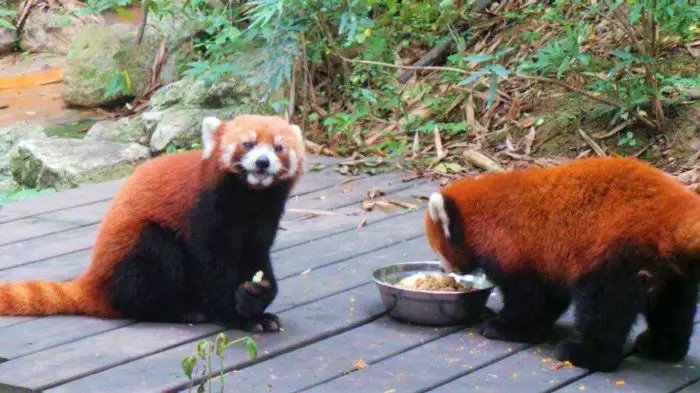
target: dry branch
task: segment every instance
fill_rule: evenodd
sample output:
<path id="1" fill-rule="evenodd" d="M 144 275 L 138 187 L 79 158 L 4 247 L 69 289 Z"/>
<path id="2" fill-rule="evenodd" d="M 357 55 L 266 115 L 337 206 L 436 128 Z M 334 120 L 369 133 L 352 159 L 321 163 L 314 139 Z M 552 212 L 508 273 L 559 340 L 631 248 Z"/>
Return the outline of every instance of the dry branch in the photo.
<path id="1" fill-rule="evenodd" d="M 504 172 L 504 169 L 497 162 L 480 152 L 472 149 L 468 149 L 463 152 L 463 156 L 466 160 L 466 161 L 475 166 L 490 172 Z"/>

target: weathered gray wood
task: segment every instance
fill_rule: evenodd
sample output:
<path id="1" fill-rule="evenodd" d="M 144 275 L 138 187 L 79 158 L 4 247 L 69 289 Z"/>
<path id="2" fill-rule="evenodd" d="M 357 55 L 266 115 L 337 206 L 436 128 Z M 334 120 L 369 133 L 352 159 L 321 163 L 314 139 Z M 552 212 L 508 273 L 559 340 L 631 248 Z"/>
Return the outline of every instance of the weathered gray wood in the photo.
<path id="1" fill-rule="evenodd" d="M 676 392 L 674 393 L 696 393 L 700 392 L 700 381 L 698 381 L 691 384 Z"/>
<path id="2" fill-rule="evenodd" d="M 443 393 L 463 390 L 478 386 L 480 392 L 502 392 L 527 387 L 528 391 L 545 391 L 569 384 L 591 373 L 587 370 L 575 367 L 562 367 L 562 363 L 557 361 L 554 354 L 554 344 L 544 344 L 528 348 L 503 360 L 466 375 L 430 392 Z M 628 353 L 632 351 L 631 341 L 646 328 L 644 322 L 641 317 L 633 328 L 627 348 Z M 573 306 L 561 319 L 559 323 L 573 329 Z"/>
<path id="3" fill-rule="evenodd" d="M 324 296 L 328 296 L 346 289 L 362 285 L 372 280 L 372 273 L 375 269 L 391 263 L 415 260 L 435 259 L 424 238 L 418 238 L 407 241 L 338 263 L 311 270 L 308 274 L 291 276 L 284 281 L 284 285 L 280 285 L 278 296 L 271 308 L 277 310 L 288 309 Z M 320 281 L 324 285 L 319 285 Z"/>
<path id="4" fill-rule="evenodd" d="M 0 383 L 35 389 L 43 389 L 59 386 L 51 392 L 74 392 L 108 391 L 112 392 L 161 391 L 185 387 L 187 381 L 180 368 L 181 359 L 195 352 L 196 342 L 186 343 L 165 351 L 149 345 L 157 342 L 160 335 L 169 338 L 172 334 L 148 332 L 150 338 L 135 326 L 109 332 L 0 364 Z M 272 354 L 290 350 L 340 331 L 362 325 L 378 317 L 383 310 L 373 297 L 367 296 L 368 286 L 339 294 L 287 312 L 279 313 L 285 327 L 281 333 L 256 335 L 260 359 L 265 359 Z M 226 362 L 249 363 L 245 348 L 231 346 Z M 243 333 L 239 331 L 227 331 L 230 338 L 240 337 Z M 138 356 L 152 355 L 145 358 L 126 363 L 129 357 L 134 358 Z M 140 335 L 145 345 L 134 340 Z M 91 354 L 97 351 L 101 353 L 99 358 Z M 101 373 L 96 372 L 111 368 Z M 72 381 L 76 382 L 57 386 Z"/>
<path id="5" fill-rule="evenodd" d="M 0 206 L 0 224 L 47 213 L 94 203 L 107 201 L 112 199 L 121 185 L 125 182 L 125 178 L 114 181 L 83 185 L 77 188 L 63 191 L 58 193 L 45 195 L 38 198 L 8 204 Z M 301 194 L 335 184 L 345 178 L 332 170 L 333 165 L 341 161 L 337 158 L 324 156 L 310 155 L 307 159 L 306 168 L 308 174 L 314 174 L 314 182 L 302 182 L 294 189 L 294 194 Z M 308 169 L 318 165 L 328 166 L 319 171 L 310 171 Z"/>
<path id="6" fill-rule="evenodd" d="M 4 340 L 0 350 L 0 359 L 10 359 L 22 356 L 68 342 L 116 329 L 133 323 L 125 320 L 108 320 L 78 316 L 55 316 L 53 317 L 38 318 L 30 322 L 12 325 L 3 329 L 1 335 L 12 339 Z"/>
<path id="7" fill-rule="evenodd" d="M 378 320 L 277 357 L 224 376 L 225 387 L 240 392 L 260 392 L 264 391 L 285 392 L 293 392 L 321 383 L 357 369 L 355 361 L 361 361 L 369 365 L 419 346 L 461 329 L 460 327 L 427 328 L 398 323 L 385 316 Z M 221 379 L 216 377 L 213 381 L 213 391 L 220 391 Z"/>
<path id="8" fill-rule="evenodd" d="M 108 200 L 112 199 L 115 193 L 125 180 L 122 179 L 114 181 L 87 185 L 53 194 L 49 194 L 33 199 L 3 205 L 0 211 L 0 224 L 60 210 Z"/>
<path id="9" fill-rule="evenodd" d="M 694 381 L 700 380 L 700 334 L 695 334 L 691 340 L 691 347 L 689 355 L 682 362 L 674 363 L 659 362 L 633 355 L 626 358 L 618 371 L 613 374 L 605 373 L 593 373 L 566 386 L 555 391 L 563 393 L 581 392 L 581 385 L 586 391 L 615 393 L 620 392 L 648 393 L 663 392 L 671 392 L 679 389 Z"/>
<path id="10" fill-rule="evenodd" d="M 51 257 L 81 250 L 86 250 L 93 246 L 96 236 L 98 223 L 73 229 L 63 230 L 53 234 L 36 238 L 32 238 L 0 246 L 0 268 L 19 265 Z M 336 184 L 330 188 L 319 190 L 301 196 L 290 198 L 289 207 L 298 209 L 331 210 L 354 205 L 358 206 L 366 192 L 376 185 L 392 195 L 396 192 L 409 189 L 423 183 L 416 182 L 404 183 L 405 174 L 397 173 L 392 173 L 381 176 L 356 180 L 347 184 L 341 185 Z M 12 224 L 21 223 L 15 231 L 23 231 L 22 222 L 26 221 L 26 225 L 30 225 L 35 234 L 38 229 L 29 222 L 36 219 L 43 219 L 44 215 L 31 219 L 17 221 Z M 285 214 L 284 219 L 298 218 L 306 214 L 292 211 Z M 97 204 L 92 206 L 96 209 L 100 209 Z M 53 225 L 53 223 L 47 224 L 43 223 L 39 225 Z M 18 232 L 17 237 L 22 235 Z"/>
<path id="11" fill-rule="evenodd" d="M 460 331 L 372 365 L 368 367 L 304 391 L 308 393 L 317 392 L 321 393 L 358 391 L 367 392 L 385 392 L 394 390 L 396 392 L 416 392 L 423 391 L 471 370 L 499 360 L 523 348 L 524 344 L 510 343 L 492 340 L 486 340 L 471 329 L 464 331 Z"/>
<path id="12" fill-rule="evenodd" d="M 317 269 L 326 265 L 348 258 L 377 250 L 394 244 L 398 242 L 411 239 L 423 235 L 423 229 L 419 214 L 414 213 L 407 213 L 396 216 L 392 216 L 372 222 L 360 228 L 315 240 L 309 243 L 284 249 L 275 255 L 274 260 L 275 273 L 279 278 L 305 273 L 309 269 Z M 309 253 L 309 247 L 313 247 L 314 253 Z"/>
<path id="13" fill-rule="evenodd" d="M 72 253 L 79 251 L 85 251 L 91 249 L 96 238 L 98 225 L 96 224 L 59 232 L 51 235 L 29 239 L 5 245 L 0 247 L 0 269 L 25 264 Z"/>
<path id="14" fill-rule="evenodd" d="M 15 325 L 34 320 L 37 318 L 33 317 L 1 317 L 0 320 L 0 329 L 3 328 Z"/>
<path id="15" fill-rule="evenodd" d="M 3 329 L 3 334 L 12 334 L 14 338 L 14 345 L 0 347 L 0 358 L 13 358 L 25 351 L 36 350 L 38 344 L 42 349 L 58 343 L 66 342 L 79 337 L 91 335 L 95 329 L 102 329 L 103 324 L 97 323 L 96 327 L 83 327 L 84 320 L 79 317 L 65 319 L 58 326 L 64 326 L 66 331 L 73 331 L 74 335 L 54 335 L 55 329 L 44 319 L 39 319 L 34 323 L 25 324 L 19 329 L 10 333 Z M 89 262 L 89 251 L 54 258 L 41 262 L 39 268 L 29 265 L 8 270 L 0 271 L 0 280 L 20 279 L 67 279 L 79 275 L 87 266 Z M 275 262 L 281 259 L 288 261 L 296 260 L 303 255 L 310 255 L 314 250 L 331 249 L 336 242 L 336 235 L 304 245 L 292 248 L 292 255 L 286 255 L 285 251 L 275 253 L 273 257 Z M 354 250 L 345 250 L 345 254 L 339 255 L 332 253 L 319 253 L 318 259 L 304 260 L 304 265 L 313 269 L 342 259 L 343 256 L 348 256 Z M 381 241 L 387 242 L 403 240 L 399 232 L 387 237 L 374 237 L 373 244 L 381 248 Z M 410 227 L 410 223 L 407 219 L 416 214 L 410 214 L 400 217 L 408 224 L 401 227 Z M 359 243 L 353 252 L 358 253 L 363 252 L 363 248 Z M 49 339 L 44 341 L 37 340 L 37 336 L 45 336 Z M 0 317 L 0 324 L 4 321 L 6 317 Z M 346 233 L 346 237 L 352 238 L 351 234 Z M 355 231 L 361 232 L 369 227 Z M 416 227 L 415 231 L 420 231 L 420 227 Z M 26 343 L 35 343 L 33 347 Z M 294 268 L 287 263 L 287 268 Z M 40 276 L 35 274 L 41 272 Z"/>
<path id="16" fill-rule="evenodd" d="M 169 347 L 219 331 L 219 326 L 209 325 L 198 325 L 192 326 L 182 325 L 142 323 L 137 326 L 118 329 L 54 347 L 19 358 L 0 363 L 0 392 L 6 387 L 22 387 L 34 390 L 41 390 L 68 377 L 73 378 L 83 376 L 106 367 L 117 365 Z"/>
<path id="17" fill-rule="evenodd" d="M 85 204 L 75 207 L 67 207 L 53 212 L 36 215 L 26 218 L 18 218 L 0 225 L 0 232 L 3 236 L 0 240 L 0 246 L 40 236 L 44 236 L 74 228 L 97 224 L 108 209 L 111 203 L 111 198 L 106 199 L 102 198 L 99 202 Z M 299 196 L 325 189 L 351 179 L 334 172 L 330 167 L 316 172 L 312 172 L 307 176 L 303 177 L 293 192 L 293 196 Z M 314 165 L 313 161 L 307 165 Z"/>
<path id="18" fill-rule="evenodd" d="M 84 205 L 79 207 L 66 209 L 33 217 L 16 220 L 9 223 L 0 224 L 0 232 L 4 234 L 0 240 L 0 246 L 9 244 L 37 237 L 45 236 L 67 230 L 86 226 L 98 223 L 100 218 L 106 211 L 110 202 L 108 201 Z"/>
<path id="19" fill-rule="evenodd" d="M 339 274 L 336 266 L 328 266 L 324 268 L 315 270 L 304 276 L 294 276 L 280 282 L 280 293 L 278 299 L 270 307 L 270 311 L 282 313 L 301 307 L 314 307 L 318 300 L 326 297 L 345 296 L 343 300 L 349 303 L 353 310 L 361 311 L 351 304 L 357 302 L 359 298 L 355 295 L 345 295 L 349 289 L 362 286 L 372 280 L 367 272 L 388 262 L 417 256 L 421 260 L 430 255 L 423 241 L 407 246 L 403 244 L 388 248 L 372 254 L 357 261 L 347 260 L 351 267 Z M 0 381 L 8 384 L 21 385 L 26 377 L 12 377 L 16 371 L 23 369 L 19 366 L 10 368 L 8 372 L 3 371 L 12 361 L 0 365 Z M 382 308 L 377 289 L 371 287 L 364 287 L 363 300 Z M 344 314 L 340 313 L 326 314 L 326 318 L 314 319 L 315 323 L 330 324 L 337 323 L 338 317 L 342 319 Z M 54 359 L 53 351 L 59 346 L 33 355 L 17 359 L 17 362 L 36 356 L 40 357 L 49 356 Z M 91 338 L 87 338 L 73 344 L 91 347 Z M 138 329 L 137 325 L 117 330 L 131 330 Z M 118 363 L 122 360 L 112 359 L 113 362 Z M 168 354 L 158 354 L 162 356 L 173 356 Z M 83 365 L 88 368 L 94 365 Z M 107 364 L 103 367 L 112 367 Z M 85 369 L 84 373 L 91 372 Z M 349 278 L 344 281 L 343 277 Z M 109 332 L 104 335 L 113 334 Z"/>

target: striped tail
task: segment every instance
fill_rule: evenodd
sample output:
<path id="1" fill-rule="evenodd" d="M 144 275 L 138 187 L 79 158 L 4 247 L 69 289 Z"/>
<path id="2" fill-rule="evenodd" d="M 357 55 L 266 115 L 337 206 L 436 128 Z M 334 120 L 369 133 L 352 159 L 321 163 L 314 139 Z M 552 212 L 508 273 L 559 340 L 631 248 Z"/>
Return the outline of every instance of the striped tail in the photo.
<path id="1" fill-rule="evenodd" d="M 88 291 L 77 281 L 60 282 L 50 281 L 27 281 L 23 282 L 0 284 L 0 316 L 41 316 L 61 314 L 86 315 L 108 317 L 115 317 L 116 313 L 104 304 L 94 291 Z"/>

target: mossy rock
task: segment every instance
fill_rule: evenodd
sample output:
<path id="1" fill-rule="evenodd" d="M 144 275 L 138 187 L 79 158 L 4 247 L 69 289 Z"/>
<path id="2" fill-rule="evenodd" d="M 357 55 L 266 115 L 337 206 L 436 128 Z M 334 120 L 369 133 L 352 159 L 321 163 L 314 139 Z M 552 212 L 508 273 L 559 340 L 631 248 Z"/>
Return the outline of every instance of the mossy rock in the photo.
<path id="1" fill-rule="evenodd" d="M 104 120 L 97 122 L 90 128 L 85 137 L 86 140 L 98 140 L 122 143 L 138 143 L 145 144 L 148 140 L 148 133 L 139 115 L 138 116 L 126 117 L 116 120 Z"/>
<path id="2" fill-rule="evenodd" d="M 46 129 L 43 124 L 27 122 L 18 122 L 8 127 L 0 128 L 0 175 L 4 174 L 9 175 L 10 161 L 10 157 L 15 146 L 24 140 L 33 139 L 43 139 L 47 138 Z"/>
<path id="3" fill-rule="evenodd" d="M 129 175 L 135 167 L 150 156 L 147 148 L 137 144 L 122 144 L 111 142 L 91 140 L 63 139 L 48 139 L 44 140 L 26 140 L 21 142 L 13 152 L 11 159 L 11 169 L 14 180 L 23 187 L 39 189 L 54 188 L 58 190 L 77 187 L 81 184 L 101 182 L 123 178 Z"/>
<path id="4" fill-rule="evenodd" d="M 65 88 L 62 94 L 63 100 L 70 105 L 84 107 L 107 107 L 121 104 L 131 99 L 149 87 L 152 73 L 151 68 L 162 37 L 156 33 L 146 33 L 140 45 L 135 44 L 137 33 L 134 26 L 119 24 L 106 27 L 89 26 L 83 29 L 81 35 L 75 39 L 67 57 L 67 68 L 64 75 Z M 122 89 L 107 95 L 110 82 L 120 74 L 129 82 L 130 90 Z"/>

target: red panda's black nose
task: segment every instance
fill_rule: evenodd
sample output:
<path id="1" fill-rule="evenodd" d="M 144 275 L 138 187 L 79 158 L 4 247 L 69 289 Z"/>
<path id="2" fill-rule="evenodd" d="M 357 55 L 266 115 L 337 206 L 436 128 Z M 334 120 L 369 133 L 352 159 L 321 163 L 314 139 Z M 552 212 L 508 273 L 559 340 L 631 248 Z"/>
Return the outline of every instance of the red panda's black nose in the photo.
<path id="1" fill-rule="evenodd" d="M 266 156 L 260 156 L 260 157 L 256 159 L 255 163 L 256 167 L 260 170 L 267 170 L 270 165 L 270 161 L 268 157 Z"/>

